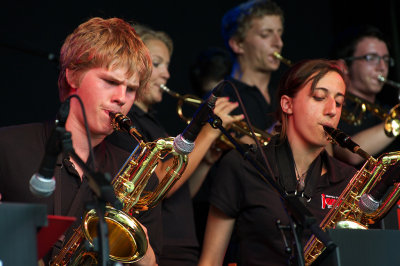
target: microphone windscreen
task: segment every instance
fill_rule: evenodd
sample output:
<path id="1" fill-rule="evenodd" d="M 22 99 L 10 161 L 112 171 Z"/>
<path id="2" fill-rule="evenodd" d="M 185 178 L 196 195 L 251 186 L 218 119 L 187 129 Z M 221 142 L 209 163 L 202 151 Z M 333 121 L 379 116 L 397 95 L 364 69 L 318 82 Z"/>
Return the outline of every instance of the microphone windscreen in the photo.
<path id="1" fill-rule="evenodd" d="M 56 184 L 55 178 L 45 178 L 36 173 L 35 173 L 30 180 L 29 184 L 30 190 L 33 194 L 39 197 L 48 197 L 54 192 Z"/>

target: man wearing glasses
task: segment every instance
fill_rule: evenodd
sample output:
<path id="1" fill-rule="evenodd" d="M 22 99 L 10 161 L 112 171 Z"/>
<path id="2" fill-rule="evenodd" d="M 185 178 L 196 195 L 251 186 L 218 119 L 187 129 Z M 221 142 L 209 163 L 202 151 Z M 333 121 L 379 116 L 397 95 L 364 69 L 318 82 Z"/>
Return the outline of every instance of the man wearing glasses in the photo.
<path id="1" fill-rule="evenodd" d="M 352 114 L 357 118 L 361 110 L 360 106 L 350 99 L 349 95 L 353 95 L 362 101 L 368 104 L 381 106 L 388 110 L 392 106 L 386 106 L 375 98 L 382 89 L 384 84 L 379 80 L 383 78 L 386 79 L 390 68 L 394 65 L 394 59 L 390 57 L 388 43 L 379 29 L 371 26 L 362 26 L 364 27 L 351 28 L 341 34 L 336 43 L 334 58 L 339 60 L 343 64 L 344 72 L 348 78 L 348 85 L 346 93 L 346 100 L 342 112 L 341 121 L 337 127 L 350 136 L 358 145 L 375 158 L 385 152 L 400 150 L 400 138 L 396 138 L 387 136 L 384 130 L 384 121 L 375 114 L 369 111 L 364 112 L 361 120 L 349 120 L 350 116 L 346 115 L 346 112 Z M 364 164 L 364 159 L 358 155 L 340 147 L 334 144 L 333 150 L 334 156 L 342 160 L 359 168 Z M 394 208 L 378 226 L 384 229 L 399 229 L 399 223 L 397 217 L 397 208 Z"/>
<path id="2" fill-rule="evenodd" d="M 337 40 L 335 50 L 335 59 L 339 59 L 343 64 L 344 71 L 348 78 L 348 88 L 346 94 L 355 96 L 362 101 L 372 105 L 377 104 L 383 107 L 382 103 L 377 102 L 376 96 L 381 91 L 384 84 L 377 77 L 387 78 L 389 70 L 394 64 L 394 60 L 390 56 L 388 48 L 388 43 L 379 29 L 371 26 L 363 26 L 361 27 L 347 29 Z M 366 151 L 373 156 L 377 156 L 390 144 L 396 139 L 387 136 L 384 131 L 384 123 L 381 118 L 369 111 L 364 113 L 361 121 L 348 120 L 346 112 L 352 114 L 357 118 L 361 108 L 356 106 L 355 102 L 347 97 L 342 115 L 341 121 L 338 127 L 347 134 Z M 362 164 L 364 159 L 358 155 L 335 145 L 333 150 L 336 157 L 348 163 L 356 166 Z"/>

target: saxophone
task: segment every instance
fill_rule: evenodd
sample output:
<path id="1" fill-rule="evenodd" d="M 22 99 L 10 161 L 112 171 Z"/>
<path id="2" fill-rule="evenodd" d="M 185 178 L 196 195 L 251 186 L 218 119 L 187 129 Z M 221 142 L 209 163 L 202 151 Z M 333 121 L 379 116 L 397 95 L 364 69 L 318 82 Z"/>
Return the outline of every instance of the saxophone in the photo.
<path id="1" fill-rule="evenodd" d="M 360 203 L 360 199 L 380 182 L 383 174 L 391 167 L 400 161 L 400 151 L 382 154 L 377 160 L 371 156 L 367 159 L 363 166 L 352 178 L 331 209 L 320 224 L 320 228 L 324 231 L 328 229 L 340 228 L 359 229 L 368 229 L 369 225 L 373 224 L 382 218 L 398 200 L 400 196 L 400 183 L 395 183 L 391 191 L 376 210 L 372 212 L 367 211 Z M 311 265 L 325 249 L 324 244 L 312 234 L 304 249 L 304 260 L 306 265 Z M 331 136 L 335 140 L 333 135 Z"/>
<path id="2" fill-rule="evenodd" d="M 137 139 L 139 143 L 112 181 L 112 185 L 117 198 L 123 203 L 123 210 L 118 210 L 107 204 L 105 211 L 105 220 L 108 226 L 109 260 L 127 263 L 132 263 L 140 260 L 146 254 L 148 244 L 145 232 L 139 222 L 129 214 L 135 212 L 144 211 L 158 204 L 170 189 L 181 176 L 185 169 L 189 158 L 175 151 L 173 145 L 174 138 L 170 137 L 159 139 L 154 142 L 145 143 L 140 140 L 141 136 L 132 125 L 129 118 L 120 113 L 110 113 L 111 121 L 115 130 L 126 131 L 132 136 Z M 97 237 L 98 217 L 93 209 L 86 213 L 80 226 L 75 231 L 73 235 L 57 256 L 53 259 L 51 265 L 55 266 L 64 265 L 98 265 L 97 253 L 88 249 L 85 245 L 86 239 L 93 248 L 93 239 Z M 173 165 L 169 167 L 166 174 L 154 191 L 143 191 L 160 160 L 170 154 L 174 157 Z"/>

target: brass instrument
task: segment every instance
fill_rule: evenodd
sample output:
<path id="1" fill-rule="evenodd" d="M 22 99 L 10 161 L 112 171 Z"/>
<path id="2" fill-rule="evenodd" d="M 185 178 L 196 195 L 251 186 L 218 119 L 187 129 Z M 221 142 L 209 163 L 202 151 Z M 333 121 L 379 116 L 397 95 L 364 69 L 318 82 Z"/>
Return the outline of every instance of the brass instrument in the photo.
<path id="1" fill-rule="evenodd" d="M 389 80 L 382 76 L 383 75 L 378 75 L 377 79 L 381 82 L 389 85 L 395 88 L 400 89 L 400 83 L 394 82 L 396 81 Z"/>
<path id="2" fill-rule="evenodd" d="M 341 120 L 345 121 L 347 123 L 357 126 L 361 125 L 363 117 L 368 110 L 370 112 L 379 118 L 384 122 L 384 128 L 385 134 L 389 137 L 397 137 L 400 133 L 400 104 L 395 105 L 390 111 L 385 110 L 380 106 L 376 104 L 371 103 L 360 98 L 352 94 L 347 93 L 345 97 L 356 104 L 353 110 L 348 110 L 345 106 L 342 110 Z"/>
<path id="3" fill-rule="evenodd" d="M 133 212 L 137 212 L 146 210 L 158 204 L 173 185 L 180 178 L 186 167 L 188 160 L 187 155 L 183 155 L 176 152 L 173 147 L 174 138 L 169 137 L 146 143 L 138 139 L 139 143 L 112 181 L 113 188 L 117 198 L 123 203 L 123 209 L 120 211 L 110 206 L 106 206 L 105 215 L 105 220 L 108 226 L 109 254 L 110 260 L 125 263 L 132 263 L 138 261 L 145 255 L 148 245 L 145 232 L 137 220 L 128 214 Z M 97 230 L 98 218 L 95 210 L 91 210 L 84 216 L 82 224 L 79 228 L 75 229 L 75 233 L 57 256 L 56 256 L 51 265 L 93 265 L 97 264 L 97 256 L 96 252 L 86 250 L 84 243 L 85 238 L 93 246 L 93 240 L 97 235 Z M 153 192 L 149 191 L 143 191 L 145 187 L 158 164 L 159 160 L 165 158 L 168 154 L 172 154 L 174 158 L 173 163 L 162 180 Z M 132 136 L 136 138 L 141 137 L 134 128 L 129 118 L 120 113 L 115 114 L 110 113 L 111 120 L 115 130 L 127 131 Z"/>
<path id="4" fill-rule="evenodd" d="M 180 94 L 171 90 L 163 84 L 159 87 L 170 95 L 178 99 L 177 108 L 177 112 L 180 118 L 188 124 L 191 122 L 191 118 L 186 117 L 183 113 L 183 104 L 186 103 L 196 107 L 203 103 L 203 100 L 196 96 L 188 94 L 184 95 L 180 95 Z M 239 121 L 232 123 L 231 128 L 234 131 L 242 135 L 246 135 L 252 137 L 252 133 L 248 126 L 246 122 L 242 121 Z M 255 128 L 253 128 L 256 137 L 260 142 L 263 146 L 267 145 L 271 137 L 271 135 L 265 131 Z M 230 148 L 235 148 L 225 136 L 221 134 L 219 141 Z"/>
<path id="5" fill-rule="evenodd" d="M 285 58 L 279 53 L 275 51 L 273 54 L 276 58 L 286 65 L 290 67 L 292 66 L 292 64 L 291 60 Z"/>
<path id="6" fill-rule="evenodd" d="M 378 184 L 382 176 L 389 168 L 397 163 L 400 159 L 400 152 L 391 152 L 381 155 L 377 160 L 370 156 L 363 166 L 353 177 L 347 186 L 336 201 L 332 208 L 321 223 L 320 226 L 323 231 L 336 228 L 367 229 L 369 225 L 374 223 L 381 219 L 391 208 L 396 203 L 400 196 L 400 183 L 396 183 L 386 198 L 374 212 L 363 211 L 359 206 L 361 196 L 368 192 Z M 306 265 L 311 265 L 324 250 L 325 247 L 320 240 L 313 235 L 309 240 L 304 248 L 304 259 Z"/>

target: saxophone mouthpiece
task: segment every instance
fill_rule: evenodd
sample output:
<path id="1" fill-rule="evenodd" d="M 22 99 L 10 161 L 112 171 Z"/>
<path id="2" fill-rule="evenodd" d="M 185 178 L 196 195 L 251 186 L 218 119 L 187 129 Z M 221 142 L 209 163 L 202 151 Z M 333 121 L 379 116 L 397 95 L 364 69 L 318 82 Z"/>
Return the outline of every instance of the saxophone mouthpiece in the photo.
<path id="1" fill-rule="evenodd" d="M 323 127 L 326 133 L 328 133 L 330 136 L 335 130 L 335 129 L 331 127 L 324 125 Z"/>
<path id="2" fill-rule="evenodd" d="M 110 112 L 109 115 L 111 119 L 111 124 L 114 130 L 119 131 L 125 131 L 135 138 L 139 143 L 142 138 L 142 135 L 137 131 L 129 117 L 126 116 L 121 113 L 118 113 Z"/>
<path id="3" fill-rule="evenodd" d="M 366 159 L 367 159 L 371 156 L 370 155 L 362 149 L 361 149 L 359 145 L 351 140 L 350 136 L 346 135 L 345 133 L 338 129 L 335 129 L 331 127 L 327 126 L 324 125 L 323 127 L 325 131 L 326 132 L 331 136 L 334 141 L 342 147 L 347 149 L 354 153 L 355 153 Z"/>
<path id="4" fill-rule="evenodd" d="M 324 130 L 328 136 L 327 135 L 327 139 L 330 143 L 335 144 L 336 144 L 336 142 L 332 136 L 333 133 L 335 129 L 332 128 L 328 126 L 323 125 L 325 126 L 323 126 Z"/>

